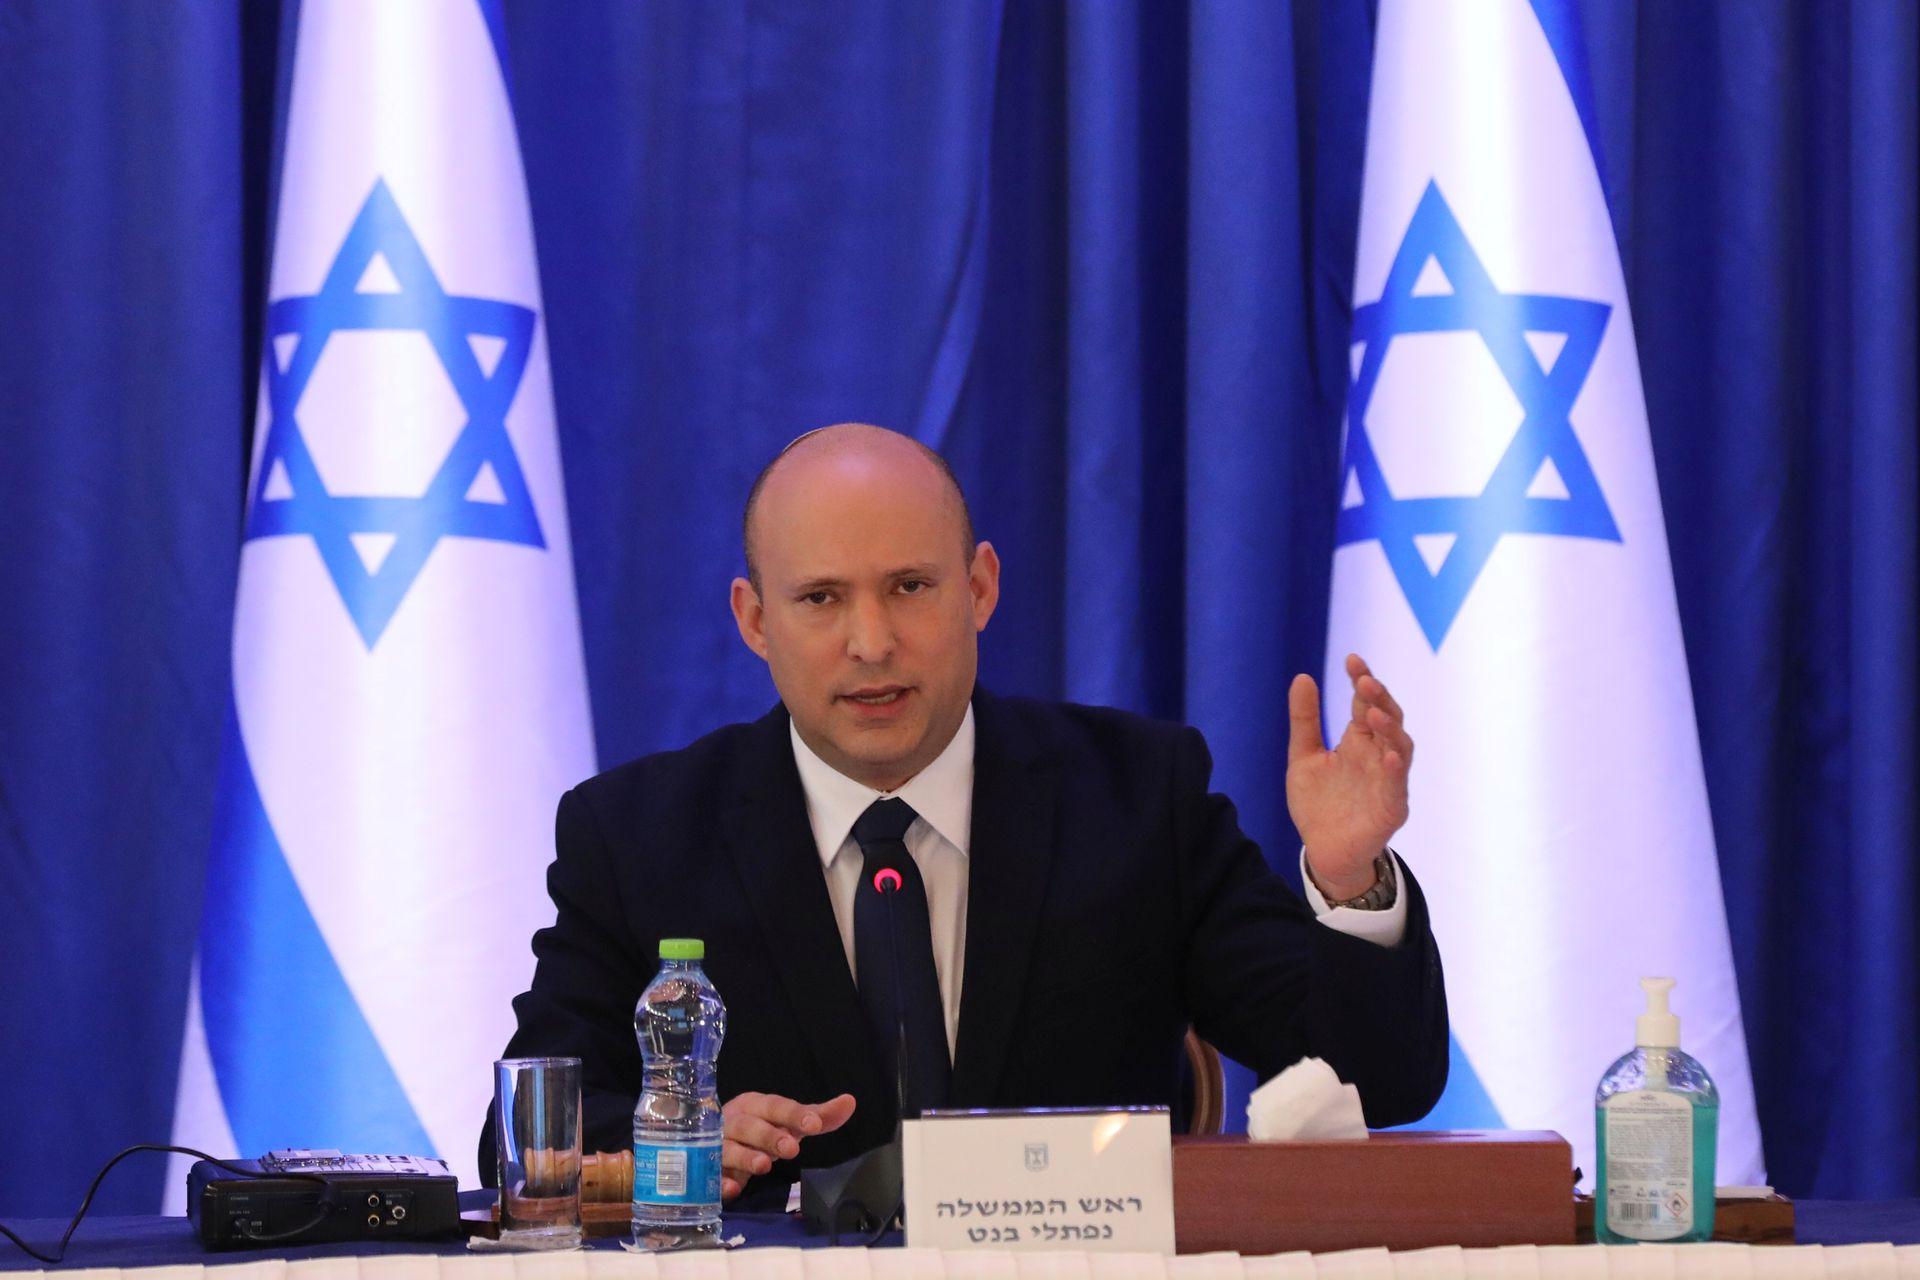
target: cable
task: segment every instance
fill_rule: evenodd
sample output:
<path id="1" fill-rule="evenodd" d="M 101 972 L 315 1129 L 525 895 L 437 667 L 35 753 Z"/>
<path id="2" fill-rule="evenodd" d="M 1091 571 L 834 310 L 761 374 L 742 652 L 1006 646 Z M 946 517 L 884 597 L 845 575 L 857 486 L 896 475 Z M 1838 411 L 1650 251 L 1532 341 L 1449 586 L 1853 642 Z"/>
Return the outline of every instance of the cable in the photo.
<path id="1" fill-rule="evenodd" d="M 137 1152 L 150 1151 L 187 1155 L 207 1162 L 224 1171 L 242 1177 L 304 1180 L 319 1184 L 320 1191 L 315 1213 L 310 1220 L 291 1230 L 265 1234 L 243 1233 L 248 1240 L 262 1244 L 284 1241 L 306 1233 L 325 1219 L 338 1205 L 336 1188 L 327 1178 L 311 1173 L 250 1170 L 190 1148 L 155 1144 L 139 1144 L 125 1149 L 110 1159 L 96 1175 L 53 1254 L 41 1253 L 1 1223 L 0 1233 L 30 1256 L 49 1265 L 61 1264 L 70 1241 L 89 1208 L 107 1173 L 124 1158 Z"/>

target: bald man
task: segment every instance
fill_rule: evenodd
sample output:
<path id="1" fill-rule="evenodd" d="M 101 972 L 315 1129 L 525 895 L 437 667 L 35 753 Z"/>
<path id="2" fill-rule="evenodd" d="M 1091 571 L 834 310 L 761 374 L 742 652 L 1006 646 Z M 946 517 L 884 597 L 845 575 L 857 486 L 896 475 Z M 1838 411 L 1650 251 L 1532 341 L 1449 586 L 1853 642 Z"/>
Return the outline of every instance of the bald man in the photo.
<path id="1" fill-rule="evenodd" d="M 1370 1125 L 1410 1122 L 1430 1109 L 1446 1079 L 1447 1025 L 1441 966 L 1418 885 L 1386 846 L 1405 819 L 1413 746 L 1394 698 L 1357 656 L 1348 658 L 1353 714 L 1333 750 L 1321 740 L 1318 688 L 1303 674 L 1291 686 L 1288 808 L 1302 839 L 1306 902 L 1270 871 L 1224 797 L 1207 792 L 1211 760 L 1198 732 L 1108 709 L 996 697 L 977 687 L 978 640 L 998 604 L 1000 561 L 991 543 L 976 540 L 962 491 L 943 459 L 910 438 L 874 426 L 844 424 L 804 435 L 767 466 L 750 492 L 742 528 L 747 575 L 731 583 L 731 607 L 743 642 L 767 663 L 781 702 L 763 718 L 603 773 L 562 798 L 549 885 L 558 917 L 533 939 L 537 965 L 508 1055 L 571 1054 L 584 1059 L 587 1149 L 627 1148 L 641 1068 L 630 1017 L 663 936 L 700 936 L 730 1019 L 718 1071 L 725 1121 L 723 1196 L 777 1206 L 798 1165 L 834 1164 L 890 1138 L 903 1091 L 909 1108 L 1175 1104 L 1181 1044 L 1188 1026 L 1265 1077 L 1312 1053 L 1359 1087 Z M 481 1169 L 493 1169 L 490 1133 L 482 1133 Z"/>

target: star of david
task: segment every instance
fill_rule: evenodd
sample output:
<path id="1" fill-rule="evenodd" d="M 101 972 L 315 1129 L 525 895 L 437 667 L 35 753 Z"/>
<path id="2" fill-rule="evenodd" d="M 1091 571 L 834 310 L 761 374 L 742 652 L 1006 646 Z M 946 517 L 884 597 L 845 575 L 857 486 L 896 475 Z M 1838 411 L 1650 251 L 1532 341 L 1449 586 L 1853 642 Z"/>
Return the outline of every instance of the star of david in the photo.
<path id="1" fill-rule="evenodd" d="M 530 356 L 536 313 L 511 302 L 451 294 L 444 289 L 384 180 L 378 180 L 350 226 L 317 294 L 280 298 L 269 306 L 263 357 L 270 416 L 244 538 L 309 535 L 367 648 L 373 649 L 442 537 L 480 539 L 545 548 L 534 504 L 504 423 Z M 347 330 L 424 333 L 467 415 L 444 460 L 419 496 L 401 497 L 331 493 L 317 469 L 297 416 L 301 401 L 330 336 Z M 384 260 L 390 279 L 368 288 L 376 257 Z M 405 431 L 407 422 L 365 422 L 367 431 Z M 385 544 L 384 554 L 363 558 L 355 539 L 369 546 Z M 484 365 L 475 340 L 495 357 Z"/>
<path id="2" fill-rule="evenodd" d="M 1570 297 L 1502 292 L 1495 286 L 1436 185 L 1430 181 L 1418 204 L 1378 300 L 1355 309 L 1352 343 L 1362 349 L 1350 393 L 1342 492 L 1357 490 L 1361 501 L 1340 510 L 1336 546 L 1377 540 L 1430 646 L 1437 652 L 1502 536 L 1534 533 L 1620 542 L 1620 535 L 1584 450 L 1572 429 L 1569 413 L 1589 374 L 1612 308 L 1606 303 Z M 1523 420 L 1478 495 L 1396 498 L 1390 490 L 1365 427 L 1367 411 L 1387 352 L 1398 334 L 1471 332 L 1483 341 L 1523 409 Z M 1434 534 L 1453 537 L 1438 565 L 1430 569 L 1415 539 Z M 1451 292 L 1414 291 L 1430 259 L 1450 284 Z M 1561 336 L 1559 353 L 1544 363 L 1527 336 Z M 1564 495 L 1538 492 L 1548 462 L 1561 479 Z"/>

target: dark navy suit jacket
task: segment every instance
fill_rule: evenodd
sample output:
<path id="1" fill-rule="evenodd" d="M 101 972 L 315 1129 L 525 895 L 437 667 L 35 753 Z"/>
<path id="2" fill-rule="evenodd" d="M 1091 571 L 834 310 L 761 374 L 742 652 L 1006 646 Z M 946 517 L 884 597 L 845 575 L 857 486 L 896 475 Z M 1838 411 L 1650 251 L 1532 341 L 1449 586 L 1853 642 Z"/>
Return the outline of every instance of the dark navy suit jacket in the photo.
<path id="1" fill-rule="evenodd" d="M 1207 791 L 1212 760 L 1198 731 L 1106 709 L 991 696 L 975 694 L 976 750 L 964 974 L 951 1089 L 953 1106 L 1174 1104 L 1183 1036 L 1188 1026 L 1264 1078 L 1313 1053 L 1358 1087 L 1371 1126 L 1408 1122 L 1430 1110 L 1446 1080 L 1449 1036 L 1441 965 L 1420 888 L 1406 875 L 1407 929 L 1402 944 L 1388 949 L 1318 924 L 1306 903 L 1270 870 L 1225 797 Z M 852 1091 L 859 1105 L 844 1129 L 804 1143 L 804 1164 L 832 1164 L 887 1140 L 894 1125 L 891 1085 L 882 1079 L 834 919 L 781 707 L 755 722 L 723 728 L 687 747 L 616 767 L 572 789 L 558 806 L 556 859 L 547 876 L 558 919 L 533 937 L 537 965 L 531 988 L 513 1002 L 519 1023 L 507 1055 L 576 1055 L 584 1060 L 586 1149 L 626 1150 L 641 1073 L 631 1010 L 656 969 L 661 936 L 704 938 L 707 970 L 727 1005 L 728 1025 L 717 1073 L 722 1099 L 753 1090 L 814 1102 Z M 490 1130 L 481 1135 L 481 1169 L 490 1182 L 494 1163 Z"/>

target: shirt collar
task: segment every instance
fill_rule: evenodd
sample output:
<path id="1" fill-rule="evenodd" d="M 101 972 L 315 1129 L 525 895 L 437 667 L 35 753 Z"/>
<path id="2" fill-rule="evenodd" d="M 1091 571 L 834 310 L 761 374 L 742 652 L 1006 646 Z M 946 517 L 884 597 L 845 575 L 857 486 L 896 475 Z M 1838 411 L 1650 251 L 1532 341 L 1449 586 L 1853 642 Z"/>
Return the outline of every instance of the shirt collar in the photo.
<path id="1" fill-rule="evenodd" d="M 850 836 L 852 825 L 873 802 L 890 794 L 905 801 L 932 829 L 965 856 L 969 848 L 975 738 L 974 712 L 969 704 L 960 727 L 938 758 L 893 793 L 880 793 L 836 771 L 809 748 L 790 721 L 790 738 L 807 805 L 809 820 L 822 866 L 830 865 Z"/>

